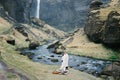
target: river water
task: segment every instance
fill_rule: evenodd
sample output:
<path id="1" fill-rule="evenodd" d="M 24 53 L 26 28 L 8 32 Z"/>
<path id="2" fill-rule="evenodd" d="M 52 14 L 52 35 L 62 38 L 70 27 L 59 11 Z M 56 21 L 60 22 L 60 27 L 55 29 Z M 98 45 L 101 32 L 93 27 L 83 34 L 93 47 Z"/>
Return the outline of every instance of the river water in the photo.
<path id="1" fill-rule="evenodd" d="M 70 68 L 74 68 L 74 69 L 89 73 L 95 75 L 93 76 L 98 76 L 106 65 L 108 64 L 112 64 L 111 63 L 110 61 L 97 60 L 97 59 L 82 57 L 74 55 L 70 55 L 69 53 L 69 66 Z M 27 49 L 23 52 L 26 54 L 34 53 L 32 54 L 34 55 L 29 56 L 30 59 L 35 62 L 39 62 L 44 64 L 53 65 L 59 65 L 60 67 L 61 63 L 61 59 L 62 55 L 60 54 L 56 54 L 51 52 L 51 50 L 47 49 L 47 45 L 43 45 L 43 46 L 36 47 L 38 48 L 34 50 L 29 50 Z"/>

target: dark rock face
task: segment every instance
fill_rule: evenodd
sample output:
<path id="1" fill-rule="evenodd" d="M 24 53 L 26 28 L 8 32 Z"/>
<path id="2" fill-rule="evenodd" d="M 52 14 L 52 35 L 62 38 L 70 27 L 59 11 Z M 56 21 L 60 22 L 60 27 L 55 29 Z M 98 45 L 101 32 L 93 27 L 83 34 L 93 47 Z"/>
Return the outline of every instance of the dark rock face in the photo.
<path id="1" fill-rule="evenodd" d="M 48 24 L 62 30 L 67 31 L 74 30 L 74 28 L 81 27 L 83 26 L 86 20 L 86 18 L 88 14 L 89 4 L 92 1 L 90 0 L 41 0 L 40 9 L 40 19 L 44 21 Z M 23 23 L 23 22 L 26 23 L 31 23 L 31 17 L 35 17 L 36 13 L 37 4 L 37 0 L 0 0 L 0 2 L 4 9 L 6 13 L 10 16 L 15 20 L 18 22 Z M 41 25 L 42 24 L 35 23 L 37 22 L 33 20 L 32 22 L 37 25 Z M 107 0 L 103 0 L 101 1 L 105 1 Z M 0 12 L 2 11 L 0 8 Z M 98 3 L 97 5 L 99 5 Z M 1 16 L 1 12 L 0 14 Z M 2 14 L 4 14 L 3 12 Z"/>
<path id="2" fill-rule="evenodd" d="M 120 44 L 120 13 L 117 12 L 117 11 L 113 11 L 109 13 L 108 18 L 106 21 L 105 29 L 103 31 L 103 39 L 102 39 L 104 43 L 111 44 L 109 43 L 116 44 Z"/>
<path id="3" fill-rule="evenodd" d="M 29 20 L 30 16 L 31 6 L 32 0 L 0 0 L 0 2 L 3 6 L 5 10 L 6 11 L 7 11 L 10 16 L 19 22 L 29 22 L 30 18 Z"/>
<path id="4" fill-rule="evenodd" d="M 107 44 L 120 44 L 120 23 L 119 25 L 120 21 L 120 14 L 116 11 L 111 11 L 108 16 L 108 18 L 104 21 L 99 18 L 99 13 L 101 12 L 97 11 L 95 12 L 90 12 L 88 17 L 87 22 L 84 29 L 85 33 L 87 34 L 89 38 L 95 42 L 101 42 Z"/>
<path id="5" fill-rule="evenodd" d="M 100 42 L 101 38 L 101 32 L 100 31 L 103 25 L 104 25 L 104 21 L 101 21 L 97 15 L 99 15 L 99 11 L 95 12 L 90 12 L 88 17 L 87 22 L 84 29 L 85 33 L 87 34 L 90 39 L 96 42 Z"/>

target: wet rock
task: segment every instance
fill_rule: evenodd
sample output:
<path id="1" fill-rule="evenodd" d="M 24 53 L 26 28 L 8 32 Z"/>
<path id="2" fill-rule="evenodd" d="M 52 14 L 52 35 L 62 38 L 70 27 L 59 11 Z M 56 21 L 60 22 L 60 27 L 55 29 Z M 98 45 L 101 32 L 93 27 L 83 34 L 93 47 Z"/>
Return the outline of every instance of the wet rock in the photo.
<path id="1" fill-rule="evenodd" d="M 58 62 L 59 60 L 54 58 L 50 60 L 53 62 Z"/>
<path id="2" fill-rule="evenodd" d="M 54 53 L 58 54 L 62 54 L 63 50 L 61 49 L 56 49 L 55 48 Z"/>
<path id="3" fill-rule="evenodd" d="M 50 55 L 50 57 L 54 57 L 54 55 Z"/>
<path id="4" fill-rule="evenodd" d="M 42 59 L 42 57 L 40 56 L 38 57 L 36 58 L 38 59 Z"/>
<path id="5" fill-rule="evenodd" d="M 8 44 L 15 45 L 15 40 L 13 39 L 9 40 L 6 40 Z"/>
<path id="6" fill-rule="evenodd" d="M 119 62 L 115 62 L 111 64 L 106 66 L 103 70 L 101 74 L 108 75 L 109 76 L 113 76 L 115 80 L 119 80 L 120 78 L 120 63 Z"/>
<path id="7" fill-rule="evenodd" d="M 77 64 L 77 67 L 81 65 L 79 64 Z"/>
<path id="8" fill-rule="evenodd" d="M 27 55 L 31 60 L 32 58 L 34 55 L 35 54 L 31 52 L 27 52 L 26 56 Z"/>
<path id="9" fill-rule="evenodd" d="M 57 40 L 55 41 L 50 44 L 49 44 L 47 48 L 53 48 L 52 51 L 53 53 L 60 54 L 64 51 L 62 50 L 65 50 L 65 47 L 60 43 L 61 42 Z"/>
<path id="10" fill-rule="evenodd" d="M 37 42 L 31 42 L 29 45 L 29 49 L 36 49 L 36 46 L 37 48 L 40 44 Z"/>
<path id="11" fill-rule="evenodd" d="M 88 63 L 86 62 L 81 62 L 82 65 Z"/>
<path id="12" fill-rule="evenodd" d="M 100 0 L 99 0 L 95 0 L 90 3 L 90 8 L 95 8 L 93 9 L 98 8 L 103 4 Z"/>

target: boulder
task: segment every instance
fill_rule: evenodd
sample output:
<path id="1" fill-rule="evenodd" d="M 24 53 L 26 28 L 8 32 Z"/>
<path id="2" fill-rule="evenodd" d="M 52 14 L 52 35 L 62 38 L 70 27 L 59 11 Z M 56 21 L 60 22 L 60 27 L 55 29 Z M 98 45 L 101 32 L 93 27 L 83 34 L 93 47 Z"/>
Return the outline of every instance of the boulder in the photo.
<path id="1" fill-rule="evenodd" d="M 103 70 L 101 74 L 104 75 L 113 76 L 115 80 L 119 80 L 120 78 L 120 62 L 114 62 L 111 64 L 106 66 Z"/>
<path id="2" fill-rule="evenodd" d="M 29 49 L 36 49 L 36 47 L 38 47 L 40 45 L 39 42 L 31 42 L 29 45 Z"/>
<path id="3" fill-rule="evenodd" d="M 10 39 L 5 41 L 8 42 L 6 43 L 13 45 L 15 45 L 15 40 L 14 39 Z"/>
<path id="4" fill-rule="evenodd" d="M 37 18 L 32 17 L 31 20 L 31 22 L 35 25 L 42 27 L 44 27 L 45 23 L 45 22 Z"/>
<path id="5" fill-rule="evenodd" d="M 56 40 L 51 43 L 47 45 L 49 46 L 46 48 L 50 49 L 48 48 L 54 48 L 58 46 L 59 45 L 61 45 L 59 41 L 60 40 Z"/>
<path id="6" fill-rule="evenodd" d="M 25 27 L 23 25 L 19 24 L 15 24 L 14 26 L 16 30 L 20 32 L 20 33 L 26 37 L 28 37 L 28 34 Z"/>
<path id="7" fill-rule="evenodd" d="M 93 9 L 98 8 L 103 4 L 100 0 L 99 0 L 95 0 L 90 3 L 90 8 L 95 8 Z"/>

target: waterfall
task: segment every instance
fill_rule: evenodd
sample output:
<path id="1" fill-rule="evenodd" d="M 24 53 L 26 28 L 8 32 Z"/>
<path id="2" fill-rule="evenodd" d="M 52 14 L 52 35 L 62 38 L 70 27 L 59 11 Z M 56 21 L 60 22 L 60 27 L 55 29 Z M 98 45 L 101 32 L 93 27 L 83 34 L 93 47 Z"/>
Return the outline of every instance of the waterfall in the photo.
<path id="1" fill-rule="evenodd" d="M 36 14 L 36 18 L 39 18 L 40 12 L 39 13 L 40 9 L 40 0 L 37 0 L 37 5 Z"/>

